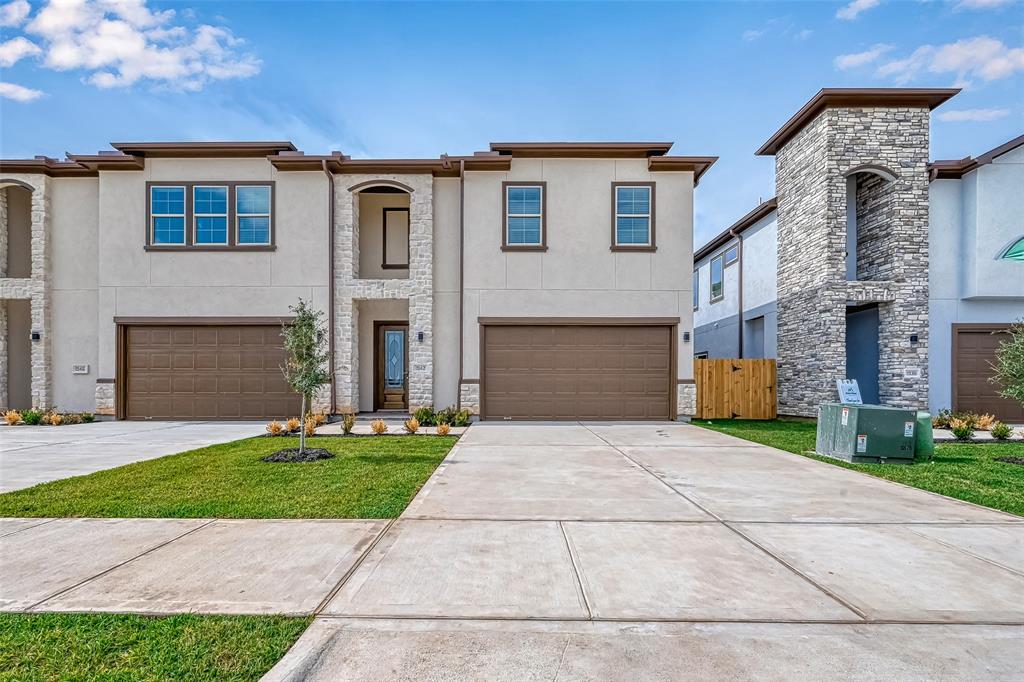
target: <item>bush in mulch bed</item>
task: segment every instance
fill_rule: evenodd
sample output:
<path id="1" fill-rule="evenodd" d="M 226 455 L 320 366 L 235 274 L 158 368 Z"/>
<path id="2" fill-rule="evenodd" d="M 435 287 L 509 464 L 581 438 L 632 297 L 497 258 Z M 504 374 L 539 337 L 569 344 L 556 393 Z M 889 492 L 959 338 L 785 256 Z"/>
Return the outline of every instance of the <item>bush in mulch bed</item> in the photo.
<path id="1" fill-rule="evenodd" d="M 335 455 L 323 448 L 307 448 L 304 453 L 300 454 L 299 448 L 288 448 L 277 451 L 261 459 L 265 462 L 310 462 L 333 458 Z"/>
<path id="2" fill-rule="evenodd" d="M 1003 457 L 995 457 L 995 461 L 1024 466 L 1024 457 L 1008 456 Z"/>

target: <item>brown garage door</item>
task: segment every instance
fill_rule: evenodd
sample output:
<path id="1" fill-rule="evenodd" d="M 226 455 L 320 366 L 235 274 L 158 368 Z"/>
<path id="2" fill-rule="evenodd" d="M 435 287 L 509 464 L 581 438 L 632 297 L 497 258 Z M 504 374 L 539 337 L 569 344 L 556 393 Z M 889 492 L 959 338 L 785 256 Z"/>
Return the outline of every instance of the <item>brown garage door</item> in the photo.
<path id="1" fill-rule="evenodd" d="M 958 410 L 993 414 L 1002 420 L 1016 423 L 1024 421 L 1024 407 L 1018 402 L 998 396 L 998 387 L 988 380 L 993 376 L 992 364 L 996 362 L 996 350 L 1002 341 L 1008 340 L 1007 325 L 954 327 L 953 360 L 953 396 L 954 408 Z"/>
<path id="2" fill-rule="evenodd" d="M 483 356 L 482 413 L 485 419 L 672 419 L 672 392 L 674 388 L 672 354 L 673 327 L 669 326 L 619 325 L 518 324 L 509 326 L 489 325 L 481 327 Z"/>
<path id="3" fill-rule="evenodd" d="M 299 416 L 300 399 L 289 389 L 280 371 L 284 358 L 279 325 L 187 325 L 165 326 L 132 325 L 126 328 L 126 370 L 125 417 L 132 419 L 266 419 Z"/>

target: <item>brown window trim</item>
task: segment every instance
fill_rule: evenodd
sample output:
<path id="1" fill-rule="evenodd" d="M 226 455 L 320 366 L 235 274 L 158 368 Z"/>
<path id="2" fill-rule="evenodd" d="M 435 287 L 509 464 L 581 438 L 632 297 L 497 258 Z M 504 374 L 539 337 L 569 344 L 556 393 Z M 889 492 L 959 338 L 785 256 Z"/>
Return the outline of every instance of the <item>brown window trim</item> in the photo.
<path id="1" fill-rule="evenodd" d="M 503 181 L 502 186 L 502 225 L 501 229 L 502 235 L 501 251 L 506 252 L 510 251 L 543 252 L 548 250 L 546 225 L 547 213 L 546 206 L 547 192 L 546 181 Z M 508 235 L 508 212 L 507 191 L 508 187 L 541 187 L 541 244 L 509 244 L 507 239 Z"/>
<path id="2" fill-rule="evenodd" d="M 146 182 L 145 238 L 144 251 L 199 252 L 234 251 L 248 252 L 276 250 L 276 182 L 271 180 L 263 181 L 150 181 Z M 228 244 L 194 244 L 194 219 L 193 202 L 194 190 L 196 186 L 205 187 L 228 187 Z M 270 186 L 270 244 L 237 244 L 236 188 L 240 186 Z M 154 187 L 185 187 L 185 244 L 152 244 L 151 189 Z"/>
<path id="3" fill-rule="evenodd" d="M 610 250 L 614 252 L 653 252 L 657 251 L 656 240 L 655 218 L 656 212 L 656 182 L 611 182 L 611 241 Z M 616 219 L 617 215 L 617 187 L 650 187 L 650 210 L 649 237 L 650 245 L 621 245 L 617 243 Z"/>
<path id="4" fill-rule="evenodd" d="M 409 269 L 411 232 L 411 220 L 410 209 L 407 207 L 383 207 L 382 212 L 382 269 Z M 407 214 L 407 243 L 406 262 L 403 264 L 387 263 L 387 217 L 389 212 L 403 212 Z"/>

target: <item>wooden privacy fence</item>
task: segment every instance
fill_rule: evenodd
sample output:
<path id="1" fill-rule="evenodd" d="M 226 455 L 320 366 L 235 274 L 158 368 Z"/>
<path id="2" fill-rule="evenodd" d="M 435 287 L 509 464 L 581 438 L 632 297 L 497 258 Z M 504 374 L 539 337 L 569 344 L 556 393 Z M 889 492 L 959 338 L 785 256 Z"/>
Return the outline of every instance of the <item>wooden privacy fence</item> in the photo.
<path id="1" fill-rule="evenodd" d="M 696 419 L 727 419 L 731 418 L 763 420 L 775 419 L 777 415 L 776 388 L 776 361 L 772 359 L 694 359 L 694 373 L 697 391 Z"/>

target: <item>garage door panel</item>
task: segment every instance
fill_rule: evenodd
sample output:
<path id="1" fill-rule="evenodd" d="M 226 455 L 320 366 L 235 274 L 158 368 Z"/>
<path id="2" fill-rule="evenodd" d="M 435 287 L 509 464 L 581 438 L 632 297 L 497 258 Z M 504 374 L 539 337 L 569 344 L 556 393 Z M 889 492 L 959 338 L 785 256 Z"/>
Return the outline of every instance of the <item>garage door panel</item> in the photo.
<path id="1" fill-rule="evenodd" d="M 271 419 L 298 415 L 301 399 L 291 391 L 280 372 L 285 356 L 280 337 L 280 329 L 275 325 L 232 325 L 146 326 L 129 326 L 126 336 L 127 377 L 126 416 L 130 418 L 174 419 Z"/>
<path id="2" fill-rule="evenodd" d="M 998 395 L 999 387 L 989 380 L 995 374 L 992 366 L 996 359 L 996 350 L 1009 337 L 1003 330 L 993 334 L 994 328 L 955 329 L 956 338 L 954 362 L 954 404 L 957 410 L 994 414 L 1003 421 L 1014 422 L 1024 421 L 1024 406 L 1017 402 Z"/>
<path id="3" fill-rule="evenodd" d="M 670 376 L 672 363 L 671 328 L 666 326 L 590 325 L 524 325 L 520 326 L 487 326 L 483 332 L 483 407 L 486 418 L 541 419 L 671 419 L 671 396 L 675 379 Z"/>

